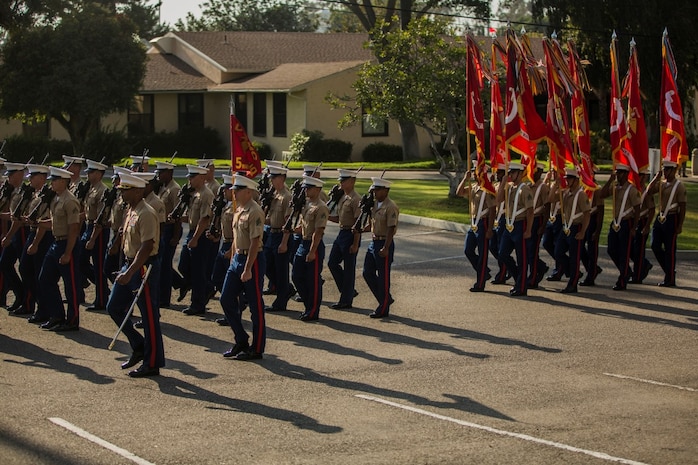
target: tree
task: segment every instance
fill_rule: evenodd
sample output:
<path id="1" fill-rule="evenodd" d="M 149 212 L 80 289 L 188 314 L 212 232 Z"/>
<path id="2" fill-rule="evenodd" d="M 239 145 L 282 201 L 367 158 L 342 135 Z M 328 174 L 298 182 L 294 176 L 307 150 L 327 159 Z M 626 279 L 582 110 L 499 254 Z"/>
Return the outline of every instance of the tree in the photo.
<path id="1" fill-rule="evenodd" d="M 397 31 L 387 31 L 377 22 L 377 30 L 382 32 L 375 33 L 374 52 L 383 58 L 380 62 L 363 65 L 354 88 L 357 96 L 353 102 L 349 99 L 330 99 L 333 104 L 349 111 L 340 124 L 347 125 L 359 122 L 362 117 L 361 109 L 369 108 L 371 117 L 380 120 L 390 119 L 413 122 L 417 126 L 425 129 L 431 138 L 432 152 L 441 163 L 440 172 L 450 180 L 450 196 L 455 196 L 455 191 L 465 169 L 458 144 L 465 131 L 465 78 L 466 48 L 460 40 L 446 36 L 446 29 L 442 23 L 421 18 L 411 21 L 408 29 Z M 456 174 L 451 173 L 437 146 L 442 136 L 445 142 L 443 147 L 450 152 Z"/>
<path id="2" fill-rule="evenodd" d="M 10 32 L 23 29 L 34 25 L 37 20 L 42 19 L 49 20 L 57 15 L 68 6 L 67 0 L 6 0 L 0 3 L 0 29 Z"/>
<path id="3" fill-rule="evenodd" d="M 698 80 L 698 38 L 694 33 L 695 20 L 698 16 L 698 4 L 691 0 L 677 0 L 670 3 L 657 0 L 622 0 L 611 2 L 603 0 L 589 0 L 582 2 L 571 0 L 532 0 L 534 18 L 548 17 L 550 33 L 554 29 L 563 31 L 565 38 L 572 38 L 576 44 L 581 57 L 592 62 L 586 71 L 603 107 L 601 114 L 607 124 L 608 112 L 605 106 L 608 94 L 610 79 L 609 45 L 611 40 L 611 33 L 615 30 L 618 36 L 619 63 L 624 71 L 628 59 L 630 39 L 635 38 L 642 72 L 641 85 L 645 101 L 645 114 L 650 123 L 648 135 L 653 146 L 658 142 L 658 126 L 657 109 L 659 102 L 661 67 L 661 37 L 664 27 L 667 27 L 677 65 L 679 89 L 684 105 L 688 102 L 688 93 Z"/>
<path id="4" fill-rule="evenodd" d="M 482 19 L 484 24 L 490 15 L 490 8 L 488 0 L 380 0 L 345 0 L 343 4 L 344 8 L 356 16 L 363 27 L 370 35 L 371 44 L 374 48 L 379 40 L 386 40 L 388 31 L 405 31 L 412 21 L 446 9 L 454 12 L 467 11 Z M 420 158 L 419 145 L 415 122 L 407 120 L 398 120 L 401 131 L 404 159 Z M 389 60 L 390 56 L 383 56 L 377 53 L 375 55 L 379 63 Z"/>
<path id="5" fill-rule="evenodd" d="M 252 2 L 247 0 L 208 0 L 202 4 L 202 16 L 197 18 L 189 12 L 184 21 L 178 20 L 176 24 L 176 29 L 191 31 L 261 31 L 294 32 L 314 32 L 318 29 L 319 19 L 315 13 L 309 13 L 305 8 L 305 2 L 301 0 L 260 0 Z"/>
<path id="6" fill-rule="evenodd" d="M 99 129 L 100 118 L 115 111 L 126 111 L 140 87 L 145 71 L 145 49 L 135 37 L 134 23 L 122 16 L 113 16 L 96 6 L 87 6 L 65 18 L 55 27 L 49 25 L 18 31 L 12 34 L 2 49 L 2 62 L 0 66 L 0 112 L 3 116 L 31 121 L 53 118 L 67 130 L 76 154 L 81 153 L 86 139 L 92 131 Z"/>

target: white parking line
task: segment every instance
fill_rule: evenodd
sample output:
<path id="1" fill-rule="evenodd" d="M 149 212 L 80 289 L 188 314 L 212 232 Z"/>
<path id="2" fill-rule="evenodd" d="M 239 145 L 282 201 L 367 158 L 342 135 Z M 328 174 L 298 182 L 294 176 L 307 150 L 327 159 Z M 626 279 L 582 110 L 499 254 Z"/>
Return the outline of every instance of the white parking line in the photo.
<path id="1" fill-rule="evenodd" d="M 58 425 L 63 427 L 79 436 L 84 438 L 105 448 L 119 455 L 140 465 L 154 465 L 153 463 L 141 458 L 130 452 L 106 441 L 72 424 L 63 419 L 55 417 L 48 418 L 48 420 Z"/>
<path id="2" fill-rule="evenodd" d="M 688 387 L 673 385 L 661 382 L 628 376 L 624 375 L 609 373 L 603 373 L 604 375 L 618 378 L 631 380 L 645 383 L 650 384 L 668 387 L 683 390 L 694 392 L 698 392 L 698 389 Z"/>
<path id="3" fill-rule="evenodd" d="M 578 448 L 576 447 L 523 434 L 502 430 L 433 413 L 417 408 L 370 396 L 358 394 L 354 396 L 364 399 L 380 403 L 405 410 L 468 427 L 486 431 L 498 435 L 512 437 L 565 450 L 567 451 L 585 454 L 596 458 L 619 463 L 631 465 L 648 465 L 645 463 L 613 456 L 600 452 Z"/>
<path id="4" fill-rule="evenodd" d="M 395 264 L 394 263 L 393 267 L 412 265 L 440 261 L 451 260 L 456 259 L 460 259 L 466 257 L 463 255 L 457 255 L 459 256 L 454 256 L 437 258 L 433 259 L 418 261 Z"/>

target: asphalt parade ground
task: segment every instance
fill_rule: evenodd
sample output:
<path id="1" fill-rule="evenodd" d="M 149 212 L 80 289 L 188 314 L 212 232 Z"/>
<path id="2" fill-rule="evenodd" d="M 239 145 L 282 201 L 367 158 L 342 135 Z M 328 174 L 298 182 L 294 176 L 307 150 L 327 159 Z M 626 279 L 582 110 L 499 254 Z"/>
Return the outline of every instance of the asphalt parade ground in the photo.
<path id="1" fill-rule="evenodd" d="M 508 296 L 509 286 L 488 285 L 485 293 L 469 293 L 475 275 L 463 255 L 463 234 L 404 222 L 398 229 L 392 287 L 396 301 L 387 320 L 369 319 L 375 303 L 359 272 L 367 243 L 360 248 L 355 309 L 338 311 L 322 306 L 319 323 L 300 322 L 301 304 L 291 301 L 288 312 L 267 314 L 268 338 L 264 360 L 244 362 L 225 359 L 221 354 L 232 345 L 232 331 L 213 322 L 223 314 L 218 302 L 211 301 L 205 316 L 186 316 L 179 311 L 189 304 L 188 297 L 173 309 L 161 310 L 167 365 L 158 377 L 132 380 L 119 367 L 131 352 L 122 335 L 112 351 L 106 350 L 117 328 L 105 312 L 81 312 L 80 332 L 47 333 L 19 318 L 0 311 L 0 455 L 2 464 L 415 464 L 698 464 L 698 317 L 697 258 L 691 254 L 680 254 L 676 289 L 655 286 L 663 278 L 656 263 L 644 285 L 631 285 L 624 293 L 611 290 L 617 274 L 604 249 L 600 252 L 602 272 L 594 288 L 580 288 L 579 295 L 560 295 L 564 282 L 546 283 L 523 299 Z M 338 294 L 325 265 L 324 303 L 336 303 Z M 338 229 L 331 225 L 326 235 L 327 254 Z"/>

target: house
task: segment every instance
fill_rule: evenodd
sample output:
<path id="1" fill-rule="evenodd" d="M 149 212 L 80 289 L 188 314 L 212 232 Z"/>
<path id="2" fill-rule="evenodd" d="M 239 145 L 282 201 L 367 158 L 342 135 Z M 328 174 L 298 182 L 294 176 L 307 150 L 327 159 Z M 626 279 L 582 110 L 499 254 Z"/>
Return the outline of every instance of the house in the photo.
<path id="1" fill-rule="evenodd" d="M 343 110 L 333 110 L 325 100 L 326 94 L 350 95 L 360 66 L 373 58 L 372 52 L 364 47 L 368 34 L 343 33 L 339 34 L 267 32 L 244 32 L 172 32 L 151 41 L 147 56 L 146 73 L 141 90 L 128 114 L 116 114 L 102 120 L 103 127 L 123 128 L 144 133 L 165 131 L 173 132 L 186 126 L 213 127 L 229 147 L 230 102 L 234 103 L 235 114 L 245 127 L 251 140 L 268 144 L 278 159 L 289 148 L 292 136 L 304 129 L 321 131 L 328 138 L 341 139 L 353 143 L 352 159 L 360 161 L 362 151 L 367 145 L 377 142 L 398 145 L 403 144 L 397 122 L 372 123 L 366 118 L 363 124 L 344 129 L 338 129 L 338 122 L 343 114 Z M 30 131 L 40 131 L 52 138 L 69 139 L 60 125 L 54 122 L 46 127 L 36 128 L 23 127 L 19 121 L 0 123 L 0 137 Z M 429 157 L 428 135 L 419 131 L 421 153 Z"/>

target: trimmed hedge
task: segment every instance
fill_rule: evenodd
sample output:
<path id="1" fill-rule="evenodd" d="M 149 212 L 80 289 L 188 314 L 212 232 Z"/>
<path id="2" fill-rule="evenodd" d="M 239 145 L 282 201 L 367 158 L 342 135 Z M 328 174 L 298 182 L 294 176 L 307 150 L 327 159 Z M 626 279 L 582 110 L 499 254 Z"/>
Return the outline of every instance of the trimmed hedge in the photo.
<path id="1" fill-rule="evenodd" d="M 397 145 L 388 144 L 381 142 L 368 144 L 362 153 L 362 159 L 366 162 L 388 162 L 403 161 L 403 152 L 401 147 Z"/>
<path id="2" fill-rule="evenodd" d="M 350 160 L 353 144 L 349 142 L 336 139 L 324 139 L 324 134 L 320 131 L 311 131 L 303 130 L 302 133 L 294 135 L 292 139 L 291 149 L 294 154 L 300 161 L 325 162 L 345 162 Z"/>

